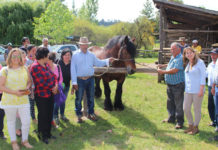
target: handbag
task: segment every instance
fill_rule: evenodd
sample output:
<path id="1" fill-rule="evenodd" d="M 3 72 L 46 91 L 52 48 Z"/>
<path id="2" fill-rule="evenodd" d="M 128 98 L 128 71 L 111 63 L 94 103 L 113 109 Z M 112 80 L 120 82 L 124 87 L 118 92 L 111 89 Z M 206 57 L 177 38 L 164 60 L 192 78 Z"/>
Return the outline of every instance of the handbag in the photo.
<path id="1" fill-rule="evenodd" d="M 54 95 L 54 99 L 56 104 L 59 106 L 65 102 L 66 100 L 66 96 L 63 91 L 63 87 L 62 84 L 58 83 L 58 91 L 57 94 Z M 60 69 L 58 64 L 57 68 L 58 66 L 58 71 L 59 75 L 58 77 L 58 81 L 59 83 L 60 77 Z"/>

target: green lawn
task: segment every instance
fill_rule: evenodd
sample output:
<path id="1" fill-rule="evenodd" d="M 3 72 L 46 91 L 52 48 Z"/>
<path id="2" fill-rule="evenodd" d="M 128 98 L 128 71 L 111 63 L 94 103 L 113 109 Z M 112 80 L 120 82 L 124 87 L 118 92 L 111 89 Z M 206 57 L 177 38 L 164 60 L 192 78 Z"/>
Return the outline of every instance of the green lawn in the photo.
<path id="1" fill-rule="evenodd" d="M 53 134 L 58 137 L 56 140 L 52 140 L 49 145 L 47 145 L 39 141 L 35 133 L 32 132 L 35 127 L 32 124 L 30 132 L 30 143 L 33 144 L 36 150 L 83 150 L 81 149 L 90 150 L 160 150 L 164 149 L 169 150 L 213 150 L 218 149 L 218 142 L 211 141 L 211 138 L 216 135 L 213 128 L 207 125 L 210 121 L 207 109 L 207 91 L 204 99 L 202 109 L 202 119 L 199 127 L 200 133 L 194 136 L 185 134 L 184 135 L 183 130 L 175 130 L 173 124 L 164 124 L 160 122 L 167 117 L 166 104 L 166 85 L 162 83 L 160 84 L 157 83 L 157 77 L 141 73 L 130 76 L 127 77 L 123 90 L 123 100 L 125 107 L 125 111 L 118 111 L 108 112 L 103 109 L 103 98 L 97 99 L 95 101 L 95 110 L 100 119 L 96 123 L 86 119 L 84 124 L 77 124 L 74 109 L 74 96 L 69 97 L 67 101 L 66 116 L 70 119 L 70 123 L 64 123 L 57 129 L 53 129 Z M 0 150 L 7 150 L 11 149 L 9 139 L 6 141 L 0 140 Z M 112 91 L 112 97 L 114 97 L 114 90 L 116 86 L 115 81 L 111 83 Z M 7 137 L 9 137 L 6 127 L 5 129 Z M 187 128 L 187 121 L 185 121 L 185 125 Z"/>
<path id="2" fill-rule="evenodd" d="M 154 63 L 158 61 L 158 58 L 157 57 L 147 58 L 138 57 L 134 60 L 138 63 Z"/>

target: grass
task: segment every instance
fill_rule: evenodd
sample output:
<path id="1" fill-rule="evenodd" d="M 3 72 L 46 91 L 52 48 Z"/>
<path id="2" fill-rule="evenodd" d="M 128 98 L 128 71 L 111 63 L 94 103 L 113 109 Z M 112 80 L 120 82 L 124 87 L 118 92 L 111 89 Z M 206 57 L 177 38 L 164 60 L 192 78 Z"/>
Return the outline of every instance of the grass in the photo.
<path id="1" fill-rule="evenodd" d="M 74 110 L 74 96 L 69 96 L 66 103 L 66 116 L 70 119 L 70 123 L 62 123 L 58 129 L 53 129 L 52 132 L 58 138 L 55 140 L 51 140 L 50 144 L 47 145 L 39 141 L 35 133 L 31 132 L 37 127 L 32 124 L 31 126 L 29 139 L 30 143 L 34 145 L 34 149 L 39 150 L 75 150 L 73 149 L 86 150 L 163 150 L 204 150 L 208 149 L 213 150 L 217 149 L 218 144 L 210 139 L 217 134 L 214 133 L 214 128 L 207 126 L 210 121 L 207 109 L 207 91 L 205 94 L 202 109 L 202 119 L 199 127 L 200 133 L 194 136 L 188 135 L 183 133 L 183 130 L 174 130 L 174 124 L 164 124 L 160 122 L 167 117 L 166 104 L 166 85 L 162 83 L 160 84 L 157 83 L 157 77 L 146 74 L 135 74 L 131 76 L 128 76 L 124 84 L 123 91 L 123 102 L 125 106 L 125 111 L 116 111 L 108 112 L 103 109 L 104 96 L 99 99 L 95 99 L 95 111 L 99 118 L 98 122 L 93 122 L 89 120 L 85 120 L 85 123 L 81 124 L 76 124 L 76 116 Z M 0 140 L 0 150 L 7 150 L 11 149 L 9 138 L 6 141 Z M 110 83 L 112 91 L 112 98 L 113 100 L 116 84 L 114 81 Z M 8 138 L 7 126 L 6 124 L 4 130 Z M 187 128 L 187 121 L 185 121 L 185 125 Z"/>
<path id="2" fill-rule="evenodd" d="M 158 62 L 158 58 L 157 57 L 147 58 L 138 57 L 134 60 L 138 63 L 153 63 L 154 64 L 157 60 Z"/>

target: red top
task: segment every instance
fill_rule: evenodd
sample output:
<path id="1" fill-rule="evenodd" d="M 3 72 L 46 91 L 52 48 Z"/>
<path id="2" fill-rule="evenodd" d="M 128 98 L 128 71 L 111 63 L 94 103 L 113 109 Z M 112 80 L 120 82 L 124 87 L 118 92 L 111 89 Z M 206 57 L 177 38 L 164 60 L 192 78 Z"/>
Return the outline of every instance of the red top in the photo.
<path id="1" fill-rule="evenodd" d="M 35 87 L 35 91 L 34 92 L 37 96 L 41 97 L 45 97 L 46 98 L 51 96 L 53 87 L 56 85 L 54 84 L 58 84 L 57 78 L 56 77 L 54 73 L 49 69 L 47 65 L 44 67 L 37 62 L 39 61 L 35 61 L 31 66 L 31 67 L 30 71 L 32 76 Z"/>

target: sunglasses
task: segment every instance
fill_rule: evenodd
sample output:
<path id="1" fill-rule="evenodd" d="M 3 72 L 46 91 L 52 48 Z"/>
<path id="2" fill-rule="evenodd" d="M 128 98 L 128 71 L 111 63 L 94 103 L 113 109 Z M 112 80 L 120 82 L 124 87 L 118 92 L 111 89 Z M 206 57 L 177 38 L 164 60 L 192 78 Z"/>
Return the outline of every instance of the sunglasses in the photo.
<path id="1" fill-rule="evenodd" d="M 13 59 L 18 58 L 18 59 L 22 57 L 19 55 L 12 55 L 12 57 Z"/>

